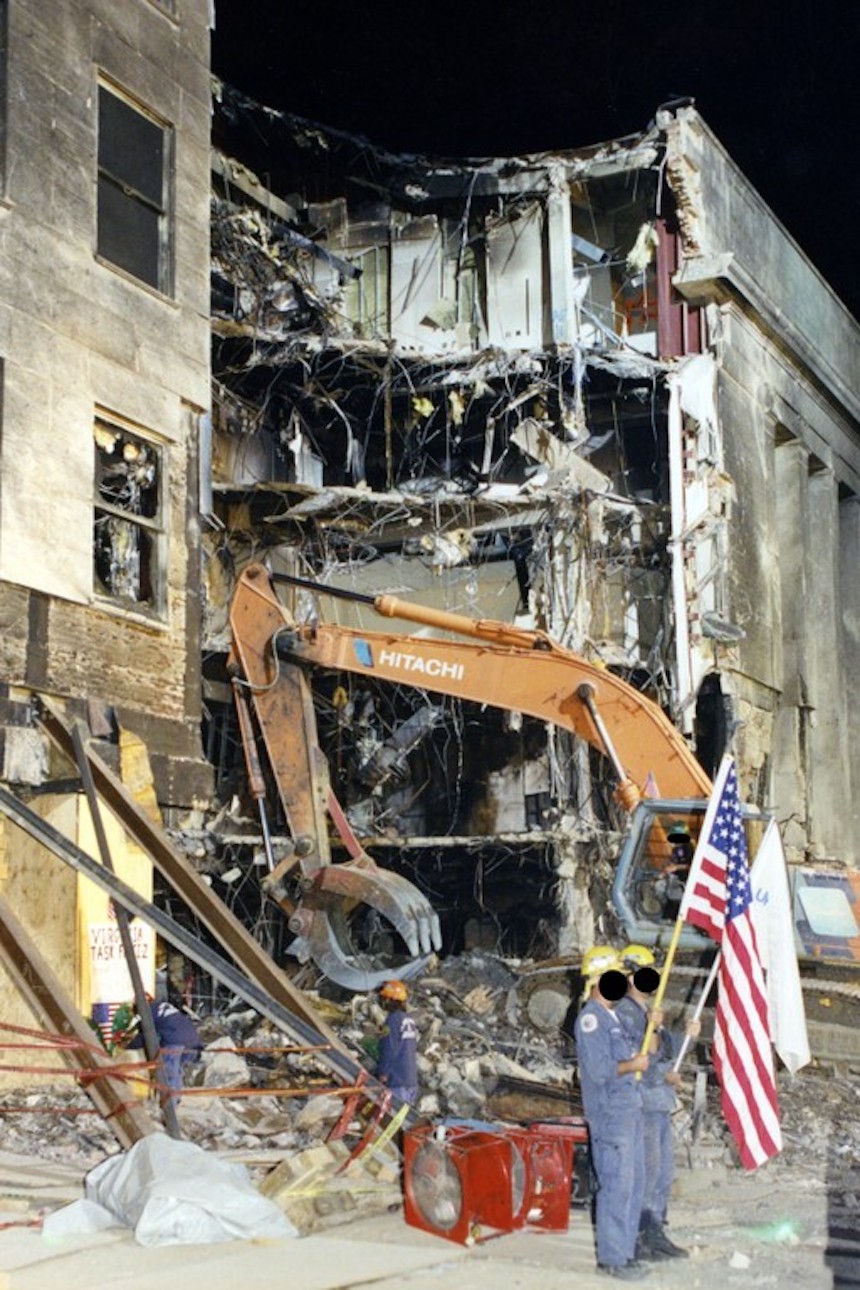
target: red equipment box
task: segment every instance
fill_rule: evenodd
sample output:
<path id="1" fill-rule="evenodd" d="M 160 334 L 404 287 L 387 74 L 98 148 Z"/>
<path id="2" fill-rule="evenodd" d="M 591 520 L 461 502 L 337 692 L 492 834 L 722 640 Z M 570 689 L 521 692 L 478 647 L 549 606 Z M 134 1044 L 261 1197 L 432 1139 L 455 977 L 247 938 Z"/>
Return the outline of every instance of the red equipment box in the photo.
<path id="1" fill-rule="evenodd" d="M 523 1179 L 518 1174 L 510 1141 L 502 1134 L 461 1125 L 436 1126 L 426 1125 L 407 1130 L 404 1134 L 404 1167 L 405 1218 L 409 1224 L 456 1242 L 470 1244 L 489 1235 L 512 1231 L 516 1225 L 514 1215 L 523 1200 Z"/>
<path id="2" fill-rule="evenodd" d="M 525 1227 L 565 1231 L 569 1222 L 574 1153 L 587 1145 L 587 1131 L 581 1119 L 526 1125 L 471 1123 L 417 1126 L 404 1132 L 404 1170 L 405 1216 L 407 1223 L 450 1240 L 466 1244 Z"/>
<path id="3" fill-rule="evenodd" d="M 522 1158 L 525 1183 L 522 1204 L 516 1215 L 517 1225 L 555 1231 L 568 1230 L 575 1151 L 578 1144 L 587 1144 L 587 1132 L 583 1122 L 568 1123 L 534 1123 L 527 1126 L 506 1126 L 505 1132 Z"/>

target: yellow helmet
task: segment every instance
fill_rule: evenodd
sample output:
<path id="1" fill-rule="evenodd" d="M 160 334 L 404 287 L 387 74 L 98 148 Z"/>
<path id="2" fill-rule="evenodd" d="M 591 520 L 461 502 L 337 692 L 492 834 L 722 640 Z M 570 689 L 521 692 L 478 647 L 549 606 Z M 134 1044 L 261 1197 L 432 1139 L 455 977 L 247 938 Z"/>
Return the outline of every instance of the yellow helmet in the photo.
<path id="1" fill-rule="evenodd" d="M 614 947 L 604 945 L 593 947 L 586 951 L 583 957 L 581 968 L 582 975 L 587 978 L 597 977 L 610 970 L 622 970 L 622 963 L 618 952 Z"/>
<path id="2" fill-rule="evenodd" d="M 632 944 L 625 947 L 620 953 L 620 958 L 625 969 L 634 970 L 643 967 L 653 967 L 656 961 L 654 953 L 647 947 L 639 944 Z"/>

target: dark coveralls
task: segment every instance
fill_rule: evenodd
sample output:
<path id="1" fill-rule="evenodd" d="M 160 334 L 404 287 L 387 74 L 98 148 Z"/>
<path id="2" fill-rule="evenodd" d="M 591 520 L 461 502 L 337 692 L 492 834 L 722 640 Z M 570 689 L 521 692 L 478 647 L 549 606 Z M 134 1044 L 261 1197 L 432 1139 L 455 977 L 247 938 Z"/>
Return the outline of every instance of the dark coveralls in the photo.
<path id="1" fill-rule="evenodd" d="M 199 1056 L 203 1045 L 196 1027 L 190 1017 L 167 1001 L 156 1001 L 151 1004 L 153 1022 L 161 1051 L 160 1055 L 167 1085 L 175 1091 L 183 1087 L 182 1066 L 184 1062 L 193 1061 Z M 143 1047 L 143 1035 L 139 1032 L 129 1044 L 130 1048 Z"/>
<path id="2" fill-rule="evenodd" d="M 657 1035 L 659 1046 L 657 1053 L 652 1055 L 648 1070 L 642 1075 L 643 1126 L 645 1170 L 642 1223 L 645 1228 L 651 1220 L 662 1226 L 665 1222 L 674 1171 L 674 1149 L 672 1137 L 671 1115 L 676 1105 L 675 1090 L 665 1079 L 676 1053 L 676 1040 L 669 1031 L 661 1030 Z M 615 1012 L 639 1052 L 647 1025 L 647 1010 L 628 994 L 617 1003 Z"/>
<path id="3" fill-rule="evenodd" d="M 397 1102 L 415 1103 L 418 1095 L 417 1055 L 418 1029 L 413 1017 L 403 1009 L 393 1009 L 388 1013 L 387 1027 L 380 1039 L 376 1073 L 390 1088 Z"/>
<path id="4" fill-rule="evenodd" d="M 584 1113 L 588 1124 L 592 1162 L 598 1185 L 595 1207 L 597 1262 L 603 1266 L 618 1267 L 634 1260 L 644 1188 L 644 1160 L 641 1083 L 636 1081 L 634 1072 L 620 1076 L 617 1072 L 618 1063 L 633 1058 L 638 1050 L 613 1011 L 591 998 L 580 1011 L 575 1027 L 576 1050 Z"/>

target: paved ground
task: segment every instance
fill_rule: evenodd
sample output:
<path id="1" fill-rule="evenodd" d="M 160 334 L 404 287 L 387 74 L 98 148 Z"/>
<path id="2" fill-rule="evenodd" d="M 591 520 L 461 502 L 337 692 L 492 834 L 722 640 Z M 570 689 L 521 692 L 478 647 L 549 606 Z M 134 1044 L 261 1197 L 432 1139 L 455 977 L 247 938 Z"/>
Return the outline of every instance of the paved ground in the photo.
<path id="1" fill-rule="evenodd" d="M 518 1232 L 464 1248 L 407 1226 L 400 1211 L 374 1215 L 324 1232 L 295 1239 L 147 1249 L 137 1245 L 128 1231 L 114 1231 L 51 1243 L 35 1228 L 19 1225 L 82 1195 L 79 1169 L 0 1153 L 0 1290 L 162 1290 L 167 1283 L 185 1290 L 341 1290 L 368 1285 L 377 1290 L 402 1290 L 406 1287 L 449 1290 L 592 1290 L 614 1284 L 595 1272 L 590 1220 L 583 1210 L 574 1210 L 567 1233 Z M 679 1171 L 672 1226 L 674 1238 L 692 1249 L 691 1259 L 656 1265 L 645 1284 L 664 1290 L 726 1290 L 773 1286 L 783 1290 L 822 1290 L 826 1287 L 860 1287 L 860 1224 L 845 1218 L 844 1194 L 833 1198 L 825 1178 L 810 1171 L 783 1167 L 751 1176 L 719 1168 Z M 842 1206 L 838 1225 L 833 1222 L 834 1198 Z"/>

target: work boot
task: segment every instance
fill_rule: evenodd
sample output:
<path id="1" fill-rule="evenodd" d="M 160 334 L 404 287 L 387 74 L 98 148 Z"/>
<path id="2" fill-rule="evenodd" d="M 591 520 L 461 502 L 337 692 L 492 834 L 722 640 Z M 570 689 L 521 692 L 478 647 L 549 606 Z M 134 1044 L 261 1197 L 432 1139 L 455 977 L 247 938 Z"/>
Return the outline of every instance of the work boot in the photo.
<path id="1" fill-rule="evenodd" d="M 630 1281 L 636 1281 L 644 1279 L 648 1274 L 648 1269 L 635 1260 L 622 1265 L 606 1265 L 598 1264 L 598 1271 L 605 1275 L 618 1279 Z"/>
<path id="2" fill-rule="evenodd" d="M 678 1258 L 689 1258 L 689 1252 L 675 1244 L 669 1237 L 663 1225 L 653 1221 L 645 1231 L 646 1248 L 655 1259 Z"/>
<path id="3" fill-rule="evenodd" d="M 651 1239 L 651 1228 L 641 1228 L 637 1238 L 635 1253 L 635 1260 L 646 1264 L 666 1260 L 672 1257 L 669 1253 L 656 1249 L 653 1245 Z"/>

